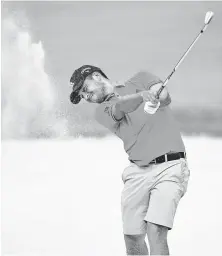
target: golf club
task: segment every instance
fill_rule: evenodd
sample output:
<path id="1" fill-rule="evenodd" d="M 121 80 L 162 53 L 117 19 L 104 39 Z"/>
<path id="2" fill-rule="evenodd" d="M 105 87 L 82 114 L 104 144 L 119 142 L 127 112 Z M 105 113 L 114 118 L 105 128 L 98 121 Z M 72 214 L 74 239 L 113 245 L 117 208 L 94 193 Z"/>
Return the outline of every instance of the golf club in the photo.
<path id="1" fill-rule="evenodd" d="M 203 27 L 197 36 L 189 47 L 180 59 L 170 74 L 165 80 L 163 84 L 158 91 L 157 94 L 156 98 L 158 99 L 162 91 L 163 90 L 170 79 L 181 63 L 194 45 L 206 29 L 212 19 L 214 15 L 215 14 L 211 11 L 208 11 L 205 16 L 205 23 Z M 153 114 L 156 112 L 160 105 L 160 103 L 159 101 L 157 105 L 152 104 L 152 102 L 146 102 L 145 107 L 144 105 L 144 110 L 146 113 Z"/>

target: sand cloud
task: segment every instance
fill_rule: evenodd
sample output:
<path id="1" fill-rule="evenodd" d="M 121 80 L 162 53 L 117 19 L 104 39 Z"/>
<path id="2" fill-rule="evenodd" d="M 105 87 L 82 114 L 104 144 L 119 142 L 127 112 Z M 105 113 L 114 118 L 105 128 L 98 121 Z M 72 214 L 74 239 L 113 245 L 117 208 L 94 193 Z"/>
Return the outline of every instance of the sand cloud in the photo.
<path id="1" fill-rule="evenodd" d="M 51 81 L 44 68 L 45 55 L 43 46 L 41 42 L 33 42 L 29 31 L 18 25 L 12 17 L 7 17 L 2 20 L 2 139 L 17 139 L 35 137 L 56 137 L 65 135 L 67 133 L 66 124 L 66 120 L 62 119 L 57 120 L 55 115 L 56 105 L 56 92 Z"/>

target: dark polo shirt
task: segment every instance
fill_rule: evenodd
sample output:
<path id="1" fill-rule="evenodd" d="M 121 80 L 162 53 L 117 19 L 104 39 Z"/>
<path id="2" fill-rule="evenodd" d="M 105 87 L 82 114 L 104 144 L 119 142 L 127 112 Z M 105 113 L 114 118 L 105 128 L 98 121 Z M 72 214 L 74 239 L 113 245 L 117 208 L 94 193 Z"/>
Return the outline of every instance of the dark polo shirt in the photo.
<path id="1" fill-rule="evenodd" d="M 144 112 L 144 107 L 145 103 L 142 103 L 134 112 L 128 113 L 119 121 L 116 120 L 112 113 L 112 108 L 121 96 L 137 93 L 138 91 L 147 90 L 154 84 L 160 82 L 160 79 L 151 73 L 144 71 L 141 72 L 137 73 L 122 86 L 116 88 L 117 95 L 102 103 L 98 106 L 95 113 L 95 117 L 97 121 L 119 137 L 123 141 L 125 150 L 131 160 L 139 166 L 146 166 L 155 158 L 163 154 L 171 152 L 183 152 L 185 149 L 177 123 L 174 118 L 169 105 L 171 101 L 170 95 L 161 106 L 156 113 L 152 115 Z"/>

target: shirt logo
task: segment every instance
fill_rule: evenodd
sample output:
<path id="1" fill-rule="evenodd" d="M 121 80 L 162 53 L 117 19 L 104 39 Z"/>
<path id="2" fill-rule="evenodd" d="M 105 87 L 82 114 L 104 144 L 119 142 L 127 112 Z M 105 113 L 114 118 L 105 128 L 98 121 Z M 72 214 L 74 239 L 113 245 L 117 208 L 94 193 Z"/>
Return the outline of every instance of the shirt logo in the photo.
<path id="1" fill-rule="evenodd" d="M 92 69 L 89 67 L 85 68 L 81 71 L 81 75 L 82 74 L 85 72 L 89 73 L 88 72 Z"/>

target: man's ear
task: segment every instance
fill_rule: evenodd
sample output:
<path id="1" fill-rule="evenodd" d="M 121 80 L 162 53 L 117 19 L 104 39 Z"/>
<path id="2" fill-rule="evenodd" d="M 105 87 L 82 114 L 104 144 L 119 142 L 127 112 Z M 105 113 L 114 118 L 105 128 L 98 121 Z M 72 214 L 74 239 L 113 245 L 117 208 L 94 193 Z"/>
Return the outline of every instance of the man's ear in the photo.
<path id="1" fill-rule="evenodd" d="M 98 82 L 102 80 L 102 75 L 98 72 L 93 72 L 92 74 L 92 78 L 96 81 Z"/>

